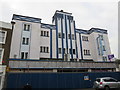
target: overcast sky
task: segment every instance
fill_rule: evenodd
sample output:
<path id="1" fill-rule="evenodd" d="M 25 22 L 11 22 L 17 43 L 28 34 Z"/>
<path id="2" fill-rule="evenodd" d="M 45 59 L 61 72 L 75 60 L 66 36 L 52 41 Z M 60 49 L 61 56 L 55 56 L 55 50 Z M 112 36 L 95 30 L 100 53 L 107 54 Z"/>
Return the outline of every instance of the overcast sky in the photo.
<path id="1" fill-rule="evenodd" d="M 76 28 L 78 28 L 88 30 L 93 27 L 96 28 L 100 28 L 108 30 L 108 34 L 111 50 L 112 54 L 115 54 L 116 59 L 118 56 L 118 0 L 80 0 L 1 0 L 0 3 L 0 15 L 2 15 L 2 17 L 0 17 L 0 21 L 10 22 L 12 20 L 12 16 L 13 14 L 17 14 L 34 17 L 43 19 L 42 20 L 42 23 L 46 23 L 51 24 L 52 22 L 52 17 L 54 14 L 56 10 L 63 10 L 66 12 L 71 12 L 74 17 L 75 22 L 76 20 Z"/>

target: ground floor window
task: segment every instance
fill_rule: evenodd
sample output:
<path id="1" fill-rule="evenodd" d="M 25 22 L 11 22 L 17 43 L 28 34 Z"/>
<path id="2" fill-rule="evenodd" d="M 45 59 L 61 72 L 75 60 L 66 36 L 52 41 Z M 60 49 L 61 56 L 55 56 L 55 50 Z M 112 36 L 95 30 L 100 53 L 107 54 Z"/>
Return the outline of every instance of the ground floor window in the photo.
<path id="1" fill-rule="evenodd" d="M 105 56 L 102 57 L 103 61 L 107 61 L 107 57 Z"/>
<path id="2" fill-rule="evenodd" d="M 59 51 L 59 55 L 60 54 L 62 53 L 62 49 L 60 47 L 58 51 Z"/>
<path id="3" fill-rule="evenodd" d="M 90 55 L 90 50 L 88 50 L 84 49 L 84 55 Z"/>
<path id="4" fill-rule="evenodd" d="M 28 59 L 28 52 L 21 52 L 21 59 Z"/>
<path id="5" fill-rule="evenodd" d="M 73 54 L 75 54 L 75 49 L 73 49 Z"/>

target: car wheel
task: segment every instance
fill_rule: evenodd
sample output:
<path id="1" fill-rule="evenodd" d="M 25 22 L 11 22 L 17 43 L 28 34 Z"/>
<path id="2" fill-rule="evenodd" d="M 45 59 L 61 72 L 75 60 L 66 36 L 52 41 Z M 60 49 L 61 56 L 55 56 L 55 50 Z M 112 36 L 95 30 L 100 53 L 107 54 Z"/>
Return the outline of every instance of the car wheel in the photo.
<path id="1" fill-rule="evenodd" d="M 105 89 L 106 90 L 110 90 L 109 86 L 105 86 L 104 90 Z"/>

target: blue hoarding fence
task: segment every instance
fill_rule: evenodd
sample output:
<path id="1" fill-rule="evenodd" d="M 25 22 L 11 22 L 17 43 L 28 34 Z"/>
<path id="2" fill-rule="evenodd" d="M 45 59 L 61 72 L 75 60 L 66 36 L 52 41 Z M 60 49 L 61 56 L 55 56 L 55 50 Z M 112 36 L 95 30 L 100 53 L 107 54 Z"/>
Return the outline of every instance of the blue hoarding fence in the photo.
<path id="1" fill-rule="evenodd" d="M 93 87 L 93 83 L 96 78 L 103 77 L 112 77 L 118 79 L 116 80 L 120 80 L 120 72 L 86 72 L 84 73 L 8 73 L 7 76 L 7 88 L 22 88 L 26 85 L 30 85 L 33 88 L 67 88 L 65 89 L 70 88 L 76 89 L 79 88 L 91 88 Z"/>

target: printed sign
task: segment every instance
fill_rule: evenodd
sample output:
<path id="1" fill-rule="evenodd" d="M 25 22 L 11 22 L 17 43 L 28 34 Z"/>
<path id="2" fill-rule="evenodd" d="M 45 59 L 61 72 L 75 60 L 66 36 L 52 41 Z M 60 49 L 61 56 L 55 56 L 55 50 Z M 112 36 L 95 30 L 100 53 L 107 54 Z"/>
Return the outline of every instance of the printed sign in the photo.
<path id="1" fill-rule="evenodd" d="M 114 54 L 110 54 L 112 55 L 108 55 L 108 58 L 110 61 L 114 58 Z"/>
<path id="2" fill-rule="evenodd" d="M 84 80 L 89 80 L 89 76 L 84 76 Z"/>

